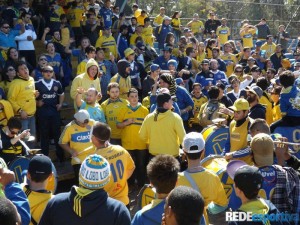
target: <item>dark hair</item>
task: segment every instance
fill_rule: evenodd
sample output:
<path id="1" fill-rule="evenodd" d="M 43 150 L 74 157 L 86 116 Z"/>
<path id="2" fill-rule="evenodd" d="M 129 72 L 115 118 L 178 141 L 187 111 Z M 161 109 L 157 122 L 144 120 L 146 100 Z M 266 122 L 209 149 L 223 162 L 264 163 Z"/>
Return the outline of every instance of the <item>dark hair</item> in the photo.
<path id="1" fill-rule="evenodd" d="M 266 91 L 269 86 L 269 84 L 266 78 L 264 77 L 259 77 L 257 80 L 256 85 L 262 89 L 264 91 Z"/>
<path id="2" fill-rule="evenodd" d="M 179 169 L 180 169 L 179 163 L 173 156 L 167 155 L 158 155 L 151 159 L 151 160 L 147 166 L 147 175 L 149 179 L 151 184 L 156 188 L 156 192 L 158 193 L 162 193 L 167 194 L 175 187 L 177 181 Z"/>
<path id="3" fill-rule="evenodd" d="M 133 93 L 138 93 L 138 90 L 135 88 L 130 88 L 127 94 L 127 96 L 128 98 L 130 94 Z"/>
<path id="4" fill-rule="evenodd" d="M 270 134 L 271 132 L 270 133 L 270 128 L 266 121 L 266 120 L 259 118 L 257 119 L 255 119 L 251 124 L 249 128 L 250 131 L 253 132 L 257 132 L 261 133 Z"/>
<path id="5" fill-rule="evenodd" d="M 20 52 L 16 49 L 18 48 L 12 47 L 8 48 L 8 49 L 6 53 L 7 53 L 7 59 L 9 60 L 13 60 L 10 55 L 10 51 L 14 49 L 19 53 Z"/>
<path id="6" fill-rule="evenodd" d="M 217 42 L 217 40 L 215 39 L 209 39 L 207 42 L 206 47 L 206 51 L 207 53 L 207 49 L 211 49 L 211 45 Z"/>
<path id="7" fill-rule="evenodd" d="M 18 61 L 15 66 L 16 72 L 18 72 L 19 67 L 23 66 L 24 64 L 27 68 L 27 66 L 26 62 L 22 61 Z"/>
<path id="8" fill-rule="evenodd" d="M 23 18 L 27 15 L 33 16 L 32 15 L 30 11 L 26 12 L 28 11 L 23 11 L 20 16 L 20 18 Z"/>
<path id="9" fill-rule="evenodd" d="M 246 52 L 247 50 L 251 50 L 251 48 L 246 46 L 246 47 L 243 48 L 243 52 Z"/>
<path id="10" fill-rule="evenodd" d="M 92 135 L 96 137 L 99 142 L 103 144 L 106 141 L 110 139 L 111 132 L 111 128 L 107 124 L 100 122 L 98 122 L 93 126 Z"/>
<path id="11" fill-rule="evenodd" d="M 189 153 L 185 152 L 185 156 L 186 155 L 188 159 L 193 160 L 195 160 L 200 159 L 202 152 L 201 150 L 201 152 L 193 153 Z"/>
<path id="12" fill-rule="evenodd" d="M 110 82 L 112 83 L 109 83 L 107 87 L 107 91 L 109 91 L 113 88 L 118 88 L 120 90 L 119 84 L 115 82 Z"/>
<path id="13" fill-rule="evenodd" d="M 194 87 L 199 86 L 201 89 L 202 87 L 203 86 L 199 83 L 195 83 L 192 85 L 192 89 L 194 89 Z"/>
<path id="14" fill-rule="evenodd" d="M 220 52 L 220 49 L 217 47 L 215 47 L 211 50 L 214 51 Z"/>
<path id="15" fill-rule="evenodd" d="M 186 55 L 189 56 L 194 50 L 194 48 L 192 47 L 187 47 L 186 50 Z"/>
<path id="16" fill-rule="evenodd" d="M 175 216 L 175 218 L 177 225 L 198 225 L 200 222 L 204 209 L 204 202 L 203 198 L 199 192 L 189 187 L 185 186 L 179 186 L 172 190 L 168 197 L 166 201 L 166 206 L 168 207 L 170 206 Z"/>
<path id="17" fill-rule="evenodd" d="M 96 52 L 96 48 L 94 46 L 90 45 L 91 46 L 87 46 L 85 49 L 85 54 L 90 54 L 88 53 Z"/>
<path id="18" fill-rule="evenodd" d="M 172 32 L 168 32 L 165 39 L 165 44 L 172 45 L 173 47 L 173 45 L 170 41 L 171 37 L 175 38 L 174 34 Z"/>
<path id="19" fill-rule="evenodd" d="M 176 15 L 179 14 L 179 11 L 175 11 L 172 16 L 171 18 L 173 19 L 176 18 Z"/>
<path id="20" fill-rule="evenodd" d="M 276 70 L 273 68 L 269 68 L 266 70 L 270 70 L 268 71 L 273 72 L 271 73 L 275 75 L 276 74 Z"/>
<path id="21" fill-rule="evenodd" d="M 8 120 L 7 125 L 9 129 L 17 129 L 21 130 L 22 128 L 22 123 L 20 119 L 16 117 L 12 117 Z"/>
<path id="22" fill-rule="evenodd" d="M 294 78 L 293 72 L 286 70 L 288 71 L 284 71 L 279 77 L 279 80 L 281 84 L 284 88 L 286 88 L 293 85 L 295 81 L 295 76 Z"/>
<path id="23" fill-rule="evenodd" d="M 212 86 L 208 91 L 208 95 L 209 99 L 217 99 L 219 95 L 220 91 L 218 87 L 216 86 Z"/>
<path id="24" fill-rule="evenodd" d="M 13 65 L 5 65 L 4 69 L 3 67 L 2 76 L 2 81 L 7 82 L 9 81 L 9 78 L 7 74 L 9 68 L 12 67 L 15 69 Z"/>
<path id="25" fill-rule="evenodd" d="M 10 200 L 5 197 L 1 197 L 0 200 L 0 218 L 1 224 L 10 225 L 16 225 L 17 221 L 18 223 L 18 218 L 17 211 L 14 205 Z"/>

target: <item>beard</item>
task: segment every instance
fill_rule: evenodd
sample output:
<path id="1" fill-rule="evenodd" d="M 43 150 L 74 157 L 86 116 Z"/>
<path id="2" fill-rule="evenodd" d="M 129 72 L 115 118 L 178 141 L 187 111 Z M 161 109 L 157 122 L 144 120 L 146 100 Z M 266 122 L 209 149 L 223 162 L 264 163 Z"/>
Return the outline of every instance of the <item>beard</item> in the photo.
<path id="1" fill-rule="evenodd" d="M 250 105 L 252 103 L 256 100 L 256 96 L 254 96 L 248 95 L 246 99 Z"/>

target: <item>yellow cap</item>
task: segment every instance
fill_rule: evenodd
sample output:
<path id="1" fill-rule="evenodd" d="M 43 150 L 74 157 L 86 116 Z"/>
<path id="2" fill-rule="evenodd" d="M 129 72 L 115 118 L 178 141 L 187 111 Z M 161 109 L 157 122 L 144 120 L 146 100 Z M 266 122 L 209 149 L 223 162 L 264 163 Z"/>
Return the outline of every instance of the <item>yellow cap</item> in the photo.
<path id="1" fill-rule="evenodd" d="M 247 100 L 243 98 L 241 98 L 237 99 L 234 103 L 233 106 L 229 107 L 231 109 L 235 111 L 249 110 L 250 107 L 248 102 Z"/>
<path id="2" fill-rule="evenodd" d="M 135 53 L 133 49 L 132 48 L 128 48 L 126 49 L 125 49 L 124 53 L 125 57 L 129 57 L 128 56 Z"/>

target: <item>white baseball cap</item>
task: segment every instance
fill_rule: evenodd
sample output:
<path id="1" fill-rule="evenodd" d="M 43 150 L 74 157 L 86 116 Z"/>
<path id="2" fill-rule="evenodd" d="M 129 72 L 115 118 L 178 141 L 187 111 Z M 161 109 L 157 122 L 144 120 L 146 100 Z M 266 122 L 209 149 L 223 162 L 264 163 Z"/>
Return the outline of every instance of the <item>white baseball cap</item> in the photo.
<path id="1" fill-rule="evenodd" d="M 186 134 L 183 141 L 183 148 L 184 152 L 189 153 L 198 153 L 204 150 L 205 144 L 205 142 L 201 133 L 193 132 L 189 132 L 191 133 Z"/>

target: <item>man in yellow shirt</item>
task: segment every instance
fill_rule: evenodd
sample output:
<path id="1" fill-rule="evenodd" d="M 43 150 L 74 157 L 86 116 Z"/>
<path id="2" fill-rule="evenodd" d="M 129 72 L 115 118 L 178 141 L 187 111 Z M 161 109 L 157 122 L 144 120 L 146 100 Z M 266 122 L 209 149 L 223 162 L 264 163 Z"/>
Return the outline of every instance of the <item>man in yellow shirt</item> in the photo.
<path id="1" fill-rule="evenodd" d="M 193 19 L 187 23 L 187 25 L 191 30 L 191 31 L 195 37 L 196 37 L 198 41 L 202 41 L 203 34 L 204 28 L 203 22 L 199 20 L 199 16 L 196 12 L 193 16 Z"/>
<path id="2" fill-rule="evenodd" d="M 116 123 L 117 125 L 117 117 L 122 109 L 127 107 L 128 102 L 124 99 L 120 98 L 120 89 L 119 84 L 115 82 L 111 82 L 108 86 L 107 90 L 108 90 L 109 99 L 105 100 L 101 105 L 102 108 L 104 112 L 106 120 L 111 129 L 111 136 L 110 141 L 112 144 L 116 144 L 121 145 L 121 130 L 117 128 Z"/>
<path id="3" fill-rule="evenodd" d="M 117 122 L 117 128 L 122 129 L 121 138 L 122 142 L 122 146 L 129 152 L 134 161 L 136 165 L 137 169 L 131 179 L 130 179 L 129 183 L 134 184 L 135 178 L 137 179 L 138 185 L 139 188 L 143 187 L 145 183 L 146 179 L 146 167 L 148 160 L 148 152 L 147 148 L 146 143 L 139 138 L 138 133 L 144 119 L 149 113 L 147 108 L 141 105 L 138 101 L 138 92 L 136 88 L 131 88 L 127 94 L 129 103 L 126 108 L 123 108 L 118 115 Z"/>
<path id="4" fill-rule="evenodd" d="M 142 14 L 137 17 L 137 23 L 142 25 L 143 27 L 144 25 L 144 19 L 148 17 L 145 10 L 142 10 L 141 13 Z"/>
<path id="5" fill-rule="evenodd" d="M 227 77 L 231 76 L 234 70 L 234 68 L 238 61 L 235 55 L 231 53 L 232 49 L 230 42 L 226 42 L 223 47 L 224 47 L 224 52 L 221 56 L 221 58 L 226 64 L 226 75 Z"/>
<path id="6" fill-rule="evenodd" d="M 66 125 L 60 137 L 59 142 L 60 147 L 66 151 L 71 154 L 72 158 L 71 162 L 75 175 L 76 181 L 78 181 L 78 177 L 80 166 L 84 159 L 95 151 L 90 140 L 90 134 L 92 126 L 95 124 L 95 121 L 90 119 L 89 113 L 85 110 L 81 109 L 74 115 L 74 119 L 70 123 Z"/>
<path id="7" fill-rule="evenodd" d="M 256 33 L 257 29 L 255 26 L 251 25 L 250 25 L 248 21 L 245 21 L 241 29 L 240 30 L 240 37 L 242 38 L 243 44 L 244 47 L 248 47 L 253 48 L 253 37 Z"/>
<path id="8" fill-rule="evenodd" d="M 96 154 L 100 155 L 105 158 L 109 162 L 110 166 L 111 173 L 112 175 L 108 184 L 103 188 L 107 192 L 109 196 L 122 202 L 129 208 L 128 186 L 127 181 L 131 176 L 135 168 L 134 163 L 129 153 L 122 147 L 118 145 L 112 145 L 109 143 L 111 131 L 110 127 L 106 124 L 99 122 L 93 127 L 92 135 L 91 139 L 96 148 Z"/>
<path id="9" fill-rule="evenodd" d="M 22 124 L 22 130 L 30 129 L 31 135 L 35 136 L 36 134 L 35 118 L 36 108 L 36 98 L 38 93 L 36 92 L 35 87 L 34 79 L 29 75 L 29 71 L 27 66 L 25 62 L 19 61 L 17 64 L 16 69 L 17 75 L 15 79 L 11 83 L 7 96 L 8 101 L 11 103 L 14 113 L 16 116 L 21 118 Z"/>
<path id="10" fill-rule="evenodd" d="M 183 142 L 183 147 L 184 153 L 187 158 L 188 162 L 188 168 L 183 172 L 179 173 L 178 179 L 177 186 L 188 186 L 198 190 L 204 198 L 204 202 L 208 212 L 212 214 L 217 214 L 226 210 L 228 202 L 226 194 L 222 184 L 218 176 L 212 172 L 200 166 L 200 157 L 204 149 L 205 143 L 203 137 L 200 133 L 192 132 L 185 135 Z M 208 217 L 205 209 L 204 216 L 208 225 Z"/>
<path id="11" fill-rule="evenodd" d="M 172 112 L 171 110 L 173 107 L 173 101 L 170 94 L 162 93 L 157 96 L 157 108 L 154 112 L 149 114 L 144 120 L 139 133 L 140 138 L 144 141 L 149 144 L 149 149 L 150 157 L 160 154 L 168 154 L 178 158 L 179 154 L 179 146 L 182 142 L 185 132 L 182 119 L 178 114 Z M 164 143 L 164 147 L 162 149 L 161 143 Z"/>
<path id="12" fill-rule="evenodd" d="M 228 41 L 230 34 L 231 36 L 230 29 L 227 25 L 227 20 L 226 18 L 222 18 L 221 21 L 221 26 L 218 27 L 216 31 L 216 34 L 220 40 L 221 47 L 222 46 Z"/>
<path id="13" fill-rule="evenodd" d="M 275 53 L 276 45 L 273 41 L 273 37 L 272 35 L 268 35 L 266 39 L 266 42 L 261 46 L 261 50 L 264 50 L 265 52 L 265 56 L 266 58 L 270 58 L 271 55 Z"/>
<path id="14" fill-rule="evenodd" d="M 136 41 L 137 37 L 141 37 L 143 42 L 145 43 L 145 39 L 146 39 L 145 35 L 143 33 L 143 25 L 139 24 L 138 23 L 134 33 L 131 35 L 130 40 L 130 45 L 135 45 L 136 43 Z"/>
<path id="15" fill-rule="evenodd" d="M 156 27 L 162 25 L 163 20 L 165 16 L 165 9 L 164 7 L 160 7 L 160 13 L 155 17 L 153 21 L 153 25 Z"/>
<path id="16" fill-rule="evenodd" d="M 110 60 L 110 54 L 112 54 L 116 59 L 117 57 L 117 49 L 116 42 L 113 36 L 112 37 L 111 28 L 109 27 L 105 27 L 103 31 L 102 36 L 99 37 L 96 42 L 96 48 L 98 47 L 106 49 L 105 54 L 105 58 L 106 60 Z"/>

